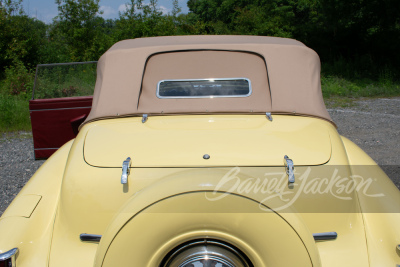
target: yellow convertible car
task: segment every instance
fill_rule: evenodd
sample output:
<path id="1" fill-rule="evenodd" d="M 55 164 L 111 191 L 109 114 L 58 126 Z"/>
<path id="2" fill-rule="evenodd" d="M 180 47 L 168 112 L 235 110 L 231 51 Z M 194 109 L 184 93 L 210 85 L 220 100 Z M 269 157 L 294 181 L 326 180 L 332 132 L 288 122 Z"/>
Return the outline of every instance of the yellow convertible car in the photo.
<path id="1" fill-rule="evenodd" d="M 317 54 L 298 41 L 281 38 L 246 36 L 182 36 L 146 38 L 122 41 L 110 48 L 99 60 L 92 109 L 80 127 L 78 135 L 55 152 L 34 175 L 4 213 L 0 221 L 0 266 L 75 266 L 193 267 L 336 266 L 398 266 L 400 262 L 400 192 L 374 161 L 352 142 L 339 135 L 324 105 L 320 83 L 320 62 Z"/>

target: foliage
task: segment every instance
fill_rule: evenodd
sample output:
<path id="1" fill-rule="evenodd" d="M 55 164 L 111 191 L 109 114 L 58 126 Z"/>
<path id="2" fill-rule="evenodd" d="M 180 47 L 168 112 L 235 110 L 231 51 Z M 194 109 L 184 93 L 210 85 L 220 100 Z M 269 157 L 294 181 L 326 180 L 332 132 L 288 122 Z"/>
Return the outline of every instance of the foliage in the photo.
<path id="1" fill-rule="evenodd" d="M 67 65 L 39 66 L 37 73 L 37 78 L 34 98 L 37 99 L 56 98 L 60 97 L 83 96 L 92 95 L 95 86 L 96 76 L 96 63 L 91 64 Z"/>
<path id="2" fill-rule="evenodd" d="M 192 20 L 196 20 L 204 22 L 207 24 L 205 33 L 220 34 L 236 34 L 259 35 L 263 35 L 287 37 L 291 37 L 294 28 L 291 22 L 294 18 L 293 5 L 296 1 L 275 0 L 271 1 L 263 0 L 252 1 L 248 0 L 188 0 L 188 6 L 193 15 Z M 220 27 L 225 24 L 227 27 Z"/>
<path id="3" fill-rule="evenodd" d="M 0 19 L 0 25 L 2 30 L 0 32 L 0 71 L 8 66 L 18 64 L 16 63 L 21 62 L 26 66 L 30 67 L 35 65 L 39 61 L 41 48 L 44 42 L 44 38 L 46 33 L 46 27 L 44 23 L 38 20 L 29 17 L 25 15 L 20 15 L 16 16 L 5 16 Z"/>
<path id="4" fill-rule="evenodd" d="M 172 0 L 173 10 L 168 14 L 163 14 L 157 6 L 157 0 L 130 0 L 126 5 L 126 10 L 120 13 L 119 18 L 111 20 L 102 19 L 98 0 L 57 0 L 59 14 L 51 24 L 47 25 L 35 19 L 26 17 L 22 9 L 21 0 L 0 0 L 0 70 L 21 61 L 28 68 L 32 68 L 38 63 L 45 63 L 96 60 L 114 43 L 123 39 L 169 35 L 204 34 L 227 34 L 264 35 L 295 38 L 317 51 L 323 62 L 335 66 L 334 71 L 348 77 L 355 66 L 357 78 L 366 77 L 378 79 L 382 68 L 390 69 L 395 80 L 399 80 L 400 66 L 400 54 L 396 52 L 400 44 L 400 1 L 396 0 L 232 0 L 191 0 L 187 2 L 190 12 L 182 15 L 177 0 Z M 340 64 L 351 69 L 339 69 Z"/>
<path id="5" fill-rule="evenodd" d="M 400 44 L 400 0 L 301 0 L 297 1 L 289 0 L 189 0 L 188 5 L 190 12 L 188 18 L 189 23 L 194 26 L 194 32 L 198 34 L 231 34 L 264 35 L 295 38 L 301 41 L 318 52 L 323 62 L 331 62 L 339 61 L 343 58 L 352 65 L 361 67 L 358 71 L 359 75 L 378 79 L 379 67 L 388 67 L 395 70 L 396 79 L 399 79 L 400 67 L 400 54 L 396 52 Z"/>
<path id="6" fill-rule="evenodd" d="M 28 101 L 24 97 L 16 96 L 12 96 L 0 94 L 0 132 L 11 131 L 27 131 L 31 128 L 30 124 L 29 109 Z"/>
<path id="7" fill-rule="evenodd" d="M 4 16 L 10 16 L 19 14 L 23 14 L 22 1 L 23 0 L 0 0 L 0 13 Z"/>
<path id="8" fill-rule="evenodd" d="M 31 95 L 33 86 L 34 77 L 33 73 L 28 70 L 23 64 L 22 62 L 17 62 L 16 64 L 5 69 L 5 78 L 2 82 L 0 89 L 0 93 L 4 95 L 19 95 L 26 99 L 29 99 Z"/>
<path id="9" fill-rule="evenodd" d="M 130 0 L 117 19 L 102 19 L 98 0 L 56 0 L 59 14 L 49 25 L 27 16 L 22 9 L 22 0 L 0 0 L 0 130 L 7 126 L 11 129 L 29 129 L 28 105 L 26 100 L 30 98 L 36 64 L 96 60 L 117 41 L 125 39 L 155 36 L 174 35 L 214 34 L 263 35 L 295 38 L 312 48 L 320 55 L 322 63 L 322 89 L 325 98 L 392 96 L 400 96 L 400 54 L 398 50 L 400 42 L 400 1 L 396 0 L 221 0 L 189 0 L 187 4 L 190 10 L 188 14 L 182 14 L 177 0 L 172 0 L 173 8 L 169 14 L 162 13 L 158 6 L 157 0 Z M 37 97 L 45 98 L 92 94 L 96 74 L 93 66 L 82 66 L 75 68 L 63 68 L 59 67 L 41 68 L 38 77 Z"/>
<path id="10" fill-rule="evenodd" d="M 380 67 L 388 65 L 400 71 L 400 55 L 395 52 L 400 42 L 400 17 L 398 16 L 400 9 L 400 2 L 396 0 L 348 0 L 344 1 L 336 0 L 319 0 L 308 12 L 313 19 L 304 21 L 294 37 L 301 40 L 314 49 L 320 54 L 322 60 L 331 62 L 343 58 L 349 62 L 357 62 L 364 61 L 365 64 L 361 73 L 368 76 L 372 74 L 376 78 L 378 72 L 370 70 L 376 66 Z"/>
<path id="11" fill-rule="evenodd" d="M 69 56 L 69 61 L 85 61 L 96 60 L 108 47 L 109 42 L 107 36 L 103 34 L 103 27 L 104 19 L 97 15 L 101 13 L 99 4 L 99 0 L 55 0 L 58 5 L 59 14 L 56 18 L 50 33 L 53 39 L 60 43 L 65 43 L 65 50 Z M 104 46 L 106 43 L 107 47 Z"/>
<path id="12" fill-rule="evenodd" d="M 142 0 L 131 0 L 129 4 L 126 4 L 126 10 L 120 14 L 120 18 L 116 22 L 116 39 L 119 40 L 136 38 L 141 37 L 163 36 L 170 35 L 183 34 L 185 33 L 179 30 L 183 17 L 178 17 L 178 15 L 181 10 L 177 0 L 173 0 L 173 8 L 170 14 L 163 14 L 159 8 L 157 8 L 157 0 L 150 0 L 149 4 L 145 4 Z"/>
<path id="13" fill-rule="evenodd" d="M 348 97 L 352 98 L 367 97 L 397 96 L 400 95 L 400 85 L 398 82 L 394 82 L 388 79 L 387 80 L 383 79 L 380 81 L 375 81 L 367 78 L 350 80 L 336 76 L 329 76 L 322 75 L 321 79 L 321 83 L 323 95 L 325 99 L 333 97 Z"/>

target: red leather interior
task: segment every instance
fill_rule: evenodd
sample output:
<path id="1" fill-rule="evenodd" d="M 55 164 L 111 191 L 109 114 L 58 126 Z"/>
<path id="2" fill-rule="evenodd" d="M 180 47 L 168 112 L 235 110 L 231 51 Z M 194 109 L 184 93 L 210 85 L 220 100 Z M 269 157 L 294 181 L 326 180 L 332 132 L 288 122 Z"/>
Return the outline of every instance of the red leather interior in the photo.
<path id="1" fill-rule="evenodd" d="M 91 110 L 92 100 L 92 96 L 83 97 L 74 97 L 47 99 L 38 99 L 30 100 L 29 104 L 35 154 L 35 159 L 40 159 L 47 158 L 53 154 L 57 149 L 77 135 L 79 126 L 85 119 Z"/>

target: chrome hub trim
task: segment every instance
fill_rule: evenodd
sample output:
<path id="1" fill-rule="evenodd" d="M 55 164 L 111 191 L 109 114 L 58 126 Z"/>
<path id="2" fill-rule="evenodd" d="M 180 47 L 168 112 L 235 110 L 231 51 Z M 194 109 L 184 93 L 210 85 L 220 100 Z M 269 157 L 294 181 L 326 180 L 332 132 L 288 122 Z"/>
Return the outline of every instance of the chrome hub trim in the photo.
<path id="1" fill-rule="evenodd" d="M 210 266 L 233 267 L 251 267 L 253 266 L 244 254 L 236 248 L 226 243 L 214 240 L 206 240 L 195 240 L 182 245 L 174 249 L 166 256 L 160 266 L 161 267 L 186 267 L 199 266 L 206 267 Z"/>

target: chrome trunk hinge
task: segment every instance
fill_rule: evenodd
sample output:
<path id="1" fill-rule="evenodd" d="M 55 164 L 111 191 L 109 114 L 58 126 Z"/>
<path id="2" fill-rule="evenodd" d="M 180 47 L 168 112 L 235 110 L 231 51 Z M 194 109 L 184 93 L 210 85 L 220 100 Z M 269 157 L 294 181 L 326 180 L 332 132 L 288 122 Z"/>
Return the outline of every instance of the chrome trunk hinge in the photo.
<path id="1" fill-rule="evenodd" d="M 142 117 L 142 123 L 145 123 L 148 119 L 148 114 L 143 114 Z"/>
<path id="2" fill-rule="evenodd" d="M 128 177 L 130 173 L 131 159 L 129 156 L 125 161 L 123 161 L 122 167 L 121 184 L 127 184 L 128 180 Z"/>
<path id="3" fill-rule="evenodd" d="M 286 155 L 285 154 L 284 158 L 286 170 L 286 172 L 288 176 L 288 183 L 293 183 L 295 182 L 294 169 L 294 165 L 292 160 Z"/>
<path id="4" fill-rule="evenodd" d="M 273 121 L 273 120 L 272 116 L 270 112 L 266 112 L 266 117 L 267 117 L 269 121 Z"/>

